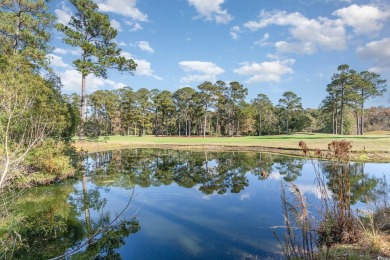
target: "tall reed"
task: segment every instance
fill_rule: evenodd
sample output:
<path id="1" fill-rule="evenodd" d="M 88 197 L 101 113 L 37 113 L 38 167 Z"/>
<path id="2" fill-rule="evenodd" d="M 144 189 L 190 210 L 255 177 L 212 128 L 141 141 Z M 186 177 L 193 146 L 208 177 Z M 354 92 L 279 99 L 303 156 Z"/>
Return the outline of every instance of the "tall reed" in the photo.
<path id="1" fill-rule="evenodd" d="M 314 238 L 315 236 L 313 222 L 310 216 L 306 199 L 295 184 L 291 183 L 289 186 L 289 190 L 292 197 L 291 201 L 287 198 L 285 184 L 282 183 L 282 192 L 281 196 L 284 221 L 284 227 L 286 231 L 283 235 L 283 241 L 275 231 L 272 232 L 282 248 L 283 254 L 287 259 L 313 259 L 314 255 Z"/>

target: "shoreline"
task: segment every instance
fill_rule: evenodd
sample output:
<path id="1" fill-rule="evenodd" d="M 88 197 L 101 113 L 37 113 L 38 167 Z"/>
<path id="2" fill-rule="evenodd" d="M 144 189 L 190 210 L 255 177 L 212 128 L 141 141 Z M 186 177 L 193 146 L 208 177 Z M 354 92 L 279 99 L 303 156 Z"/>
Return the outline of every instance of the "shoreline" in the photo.
<path id="1" fill-rule="evenodd" d="M 247 145 L 229 144 L 190 144 L 178 143 L 172 144 L 162 143 L 140 142 L 111 141 L 105 142 L 106 141 L 96 142 L 86 142 L 76 142 L 72 145 L 79 151 L 82 150 L 88 153 L 100 152 L 112 150 L 116 150 L 140 148 L 153 148 L 164 149 L 183 150 L 206 151 L 225 152 L 223 151 L 240 152 L 261 152 L 285 155 L 291 156 L 306 157 L 303 153 L 302 149 L 297 146 L 297 148 L 292 148 L 290 147 L 284 148 L 273 146 Z M 364 150 L 350 150 L 350 161 L 364 162 L 390 163 L 390 152 L 383 150 L 370 151 Z M 322 151 L 326 151 L 325 149 L 321 149 Z M 311 148 L 315 150 L 315 147 Z"/>

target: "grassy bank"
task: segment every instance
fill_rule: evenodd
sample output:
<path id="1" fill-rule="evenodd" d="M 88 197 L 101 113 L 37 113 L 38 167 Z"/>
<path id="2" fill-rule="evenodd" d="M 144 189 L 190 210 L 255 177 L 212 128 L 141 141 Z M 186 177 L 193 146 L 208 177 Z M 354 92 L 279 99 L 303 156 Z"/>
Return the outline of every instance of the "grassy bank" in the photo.
<path id="1" fill-rule="evenodd" d="M 311 147 L 326 150 L 329 143 L 333 140 L 346 140 L 352 143 L 351 159 L 362 161 L 378 161 L 390 162 L 390 134 L 385 131 L 380 134 L 369 134 L 362 136 L 346 136 L 326 134 L 304 134 L 284 135 L 262 136 L 228 137 L 186 137 L 172 136 L 164 137 L 146 136 L 142 137 L 134 136 L 111 136 L 105 142 L 102 138 L 99 142 L 86 142 L 82 143 L 75 141 L 76 148 L 92 152 L 115 149 L 151 147 L 157 148 L 178 149 L 189 149 L 193 150 L 198 149 L 205 150 L 209 149 L 219 151 L 217 150 L 252 151 L 260 151 L 277 153 L 295 155 L 303 154 L 298 146 L 299 141 L 303 140 Z"/>

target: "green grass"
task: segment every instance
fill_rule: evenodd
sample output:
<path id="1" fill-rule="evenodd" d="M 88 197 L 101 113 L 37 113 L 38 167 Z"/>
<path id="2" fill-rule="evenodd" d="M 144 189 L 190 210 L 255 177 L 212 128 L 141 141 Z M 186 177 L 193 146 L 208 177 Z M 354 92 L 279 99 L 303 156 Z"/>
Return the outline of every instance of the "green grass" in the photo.
<path id="1" fill-rule="evenodd" d="M 327 144 L 334 140 L 340 140 L 344 139 L 352 142 L 352 150 L 379 151 L 390 152 L 390 135 L 366 135 L 362 136 L 322 134 L 297 134 L 295 135 L 282 135 L 260 136 L 230 137 L 206 137 L 206 138 L 195 136 L 190 137 L 166 136 L 168 137 L 162 136 L 158 137 L 154 136 L 146 136 L 142 137 L 134 136 L 110 136 L 107 142 L 113 145 L 118 144 L 130 144 L 135 145 L 139 144 L 158 145 L 212 145 L 237 146 L 243 147 L 248 146 L 258 146 L 278 148 L 286 148 L 291 149 L 298 148 L 299 141 L 304 140 L 310 148 L 327 149 Z"/>

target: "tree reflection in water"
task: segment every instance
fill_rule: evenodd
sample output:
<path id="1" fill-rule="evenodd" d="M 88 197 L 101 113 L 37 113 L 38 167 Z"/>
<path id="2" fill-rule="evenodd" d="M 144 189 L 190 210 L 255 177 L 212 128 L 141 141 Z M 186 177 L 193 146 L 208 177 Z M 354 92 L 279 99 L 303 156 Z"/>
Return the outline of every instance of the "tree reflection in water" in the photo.
<path id="1" fill-rule="evenodd" d="M 246 174 L 253 169 L 258 162 L 256 159 L 256 154 L 225 152 L 226 153 L 203 152 L 180 151 L 153 149 L 134 149 L 132 150 L 124 150 L 112 152 L 103 152 L 90 155 L 94 162 L 90 166 L 89 170 L 97 174 L 93 177 L 95 182 L 104 185 L 105 182 L 111 186 L 130 187 L 137 185 L 141 187 L 168 185 L 175 183 L 182 187 L 191 188 L 197 185 L 199 190 L 206 194 L 211 194 L 215 192 L 219 194 L 223 194 L 229 191 L 233 193 L 238 193 L 244 189 L 249 184 Z M 111 162 L 103 159 L 112 157 Z"/>
<path id="2" fill-rule="evenodd" d="M 375 189 L 379 183 L 380 179 L 374 177 L 370 177 L 369 173 L 365 173 L 365 163 L 351 162 L 350 163 L 338 166 L 342 167 L 341 172 L 348 170 L 349 171 L 350 189 L 350 201 L 351 205 L 353 205 L 360 201 L 361 202 L 366 203 L 375 200 Z M 337 174 L 335 174 L 336 170 L 332 169 L 332 165 L 327 161 L 322 161 L 322 170 L 327 180 L 327 186 L 337 201 L 340 187 L 342 187 L 343 183 L 338 183 L 339 179 Z"/>
<path id="3" fill-rule="evenodd" d="M 247 173 L 258 176 L 259 180 L 264 180 L 276 171 L 288 182 L 296 181 L 301 175 L 306 159 L 264 153 L 248 152 L 201 152 L 153 149 L 131 149 L 96 153 L 90 155 L 93 162 L 89 166 L 88 170 L 94 182 L 103 187 L 116 186 L 126 188 L 131 188 L 137 185 L 141 187 L 168 185 L 175 183 L 182 187 L 189 188 L 197 187 L 199 191 L 207 195 L 215 193 L 222 194 L 227 192 L 238 193 L 245 189 L 249 184 Z M 365 165 L 361 163 L 350 163 L 351 190 L 353 191 L 352 202 L 362 201 L 373 196 L 372 191 L 379 181 L 374 177 L 370 177 L 364 170 Z M 329 174 L 329 168 L 326 161 L 322 161 L 323 169 L 328 179 L 328 188 L 335 193 L 334 177 Z"/>
<path id="4" fill-rule="evenodd" d="M 72 253 L 72 258 L 81 259 L 106 258 L 113 259 L 120 258 L 117 249 L 124 245 L 126 238 L 140 229 L 139 221 L 127 211 L 131 203 L 131 197 L 123 211 L 116 214 L 107 210 L 107 201 L 102 194 L 114 187 L 118 187 L 131 190 L 136 186 L 145 187 L 167 185 L 175 183 L 181 187 L 194 188 L 207 195 L 213 194 L 238 193 L 244 190 L 249 184 L 248 176 L 253 175 L 262 181 L 273 174 L 280 174 L 285 181 L 294 181 L 301 176 L 305 159 L 252 152 L 214 152 L 210 151 L 200 152 L 153 149 L 130 149 L 89 154 L 82 162 L 85 169 L 80 176 L 82 181 L 77 185 L 75 180 L 71 183 L 32 189 L 15 202 L 17 209 L 8 217 L 21 219 L 15 232 L 20 235 L 13 254 L 14 258 L 45 259 L 58 256 L 65 257 Z M 349 168 L 351 181 L 352 203 L 363 201 L 373 195 L 373 190 L 379 181 L 364 172 L 364 164 L 351 163 Z M 327 162 L 320 162 L 328 179 L 327 186 L 336 195 L 334 177 L 330 174 Z M 0 239 L 9 231 L 0 226 Z"/>
<path id="5" fill-rule="evenodd" d="M 71 257 L 77 259 L 119 259 L 120 257 L 116 250 L 125 244 L 125 238 L 131 234 L 139 231 L 140 227 L 138 220 L 133 216 L 128 216 L 131 203 L 131 196 L 121 212 L 114 213 L 105 209 L 106 200 L 101 197 L 102 188 L 98 186 L 87 189 L 84 181 L 81 189 L 75 189 L 73 185 L 69 184 L 32 189 L 15 201 L 16 211 L 8 217 L 23 216 L 22 221 L 17 225 L 18 229 L 12 231 L 18 234 L 19 238 L 14 246 L 13 252 L 7 252 L 7 256 L 12 254 L 12 258 L 19 259 L 63 259 Z M 0 230 L 0 235 L 5 235 L 5 230 Z"/>

